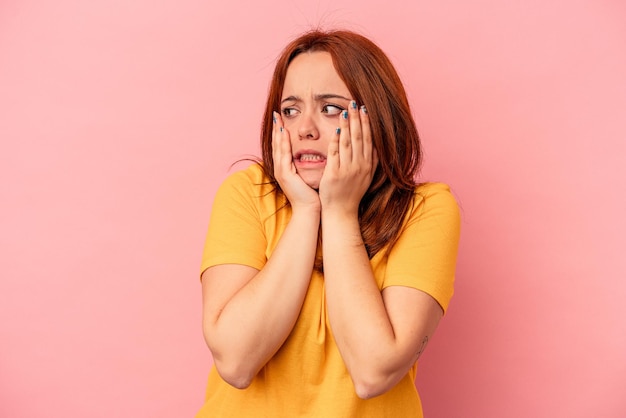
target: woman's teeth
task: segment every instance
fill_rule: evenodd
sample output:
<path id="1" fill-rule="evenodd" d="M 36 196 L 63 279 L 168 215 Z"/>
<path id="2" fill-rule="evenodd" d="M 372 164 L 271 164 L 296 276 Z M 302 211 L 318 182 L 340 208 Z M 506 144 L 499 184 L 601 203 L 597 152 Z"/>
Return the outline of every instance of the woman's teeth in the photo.
<path id="1" fill-rule="evenodd" d="M 301 160 L 299 161 L 320 161 L 324 159 L 324 157 L 318 154 L 302 154 L 299 159 Z"/>

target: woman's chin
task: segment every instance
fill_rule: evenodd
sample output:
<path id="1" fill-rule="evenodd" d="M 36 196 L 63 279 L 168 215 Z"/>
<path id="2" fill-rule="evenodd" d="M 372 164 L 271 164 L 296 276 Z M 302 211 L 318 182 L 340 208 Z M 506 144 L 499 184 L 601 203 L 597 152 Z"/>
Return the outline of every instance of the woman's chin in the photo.
<path id="1" fill-rule="evenodd" d="M 320 180 L 322 180 L 318 177 L 308 176 L 302 176 L 303 179 L 306 184 L 310 187 L 316 190 L 320 189 L 319 188 Z"/>
<path id="2" fill-rule="evenodd" d="M 319 181 L 315 182 L 310 182 L 312 183 L 307 182 L 306 184 L 310 187 L 317 191 L 319 191 Z"/>

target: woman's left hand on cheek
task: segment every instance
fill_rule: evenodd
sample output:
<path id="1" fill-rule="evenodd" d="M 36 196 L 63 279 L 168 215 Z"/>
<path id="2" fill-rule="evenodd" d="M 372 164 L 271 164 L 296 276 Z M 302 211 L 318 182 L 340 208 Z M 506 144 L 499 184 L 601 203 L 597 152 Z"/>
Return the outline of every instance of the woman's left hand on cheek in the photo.
<path id="1" fill-rule="evenodd" d="M 376 152 L 373 147 L 368 113 L 364 106 L 359 109 L 355 102 L 351 102 L 348 109 L 339 116 L 339 126 L 330 143 L 328 149 L 326 166 L 319 187 L 319 192 L 322 209 L 338 209 L 357 214 L 360 201 L 370 185 L 378 162 Z"/>

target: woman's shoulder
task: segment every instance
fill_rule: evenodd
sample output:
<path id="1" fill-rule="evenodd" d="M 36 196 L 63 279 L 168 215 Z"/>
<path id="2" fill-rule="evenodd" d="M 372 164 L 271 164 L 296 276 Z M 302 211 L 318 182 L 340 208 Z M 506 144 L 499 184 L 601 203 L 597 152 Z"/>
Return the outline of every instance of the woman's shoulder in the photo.
<path id="1" fill-rule="evenodd" d="M 276 192 L 277 188 L 269 176 L 267 176 L 261 163 L 254 162 L 244 168 L 239 169 L 230 173 L 221 184 L 218 189 L 217 195 L 223 199 L 245 202 L 253 202 L 254 205 L 272 208 L 282 202 Z"/>
<path id="2" fill-rule="evenodd" d="M 448 184 L 440 182 L 426 182 L 418 185 L 415 189 L 415 194 L 420 197 L 425 199 L 432 196 L 448 196 L 453 197 L 451 188 Z"/>
<path id="3" fill-rule="evenodd" d="M 426 182 L 418 185 L 415 190 L 414 207 L 430 208 L 437 207 L 442 209 L 446 209 L 458 211 L 458 202 L 449 184 L 438 182 Z"/>
<path id="4" fill-rule="evenodd" d="M 229 187 L 252 187 L 257 186 L 261 187 L 265 185 L 271 185 L 271 179 L 267 176 L 261 163 L 253 162 L 246 167 L 237 169 L 237 170 L 230 173 L 223 182 L 223 186 Z"/>

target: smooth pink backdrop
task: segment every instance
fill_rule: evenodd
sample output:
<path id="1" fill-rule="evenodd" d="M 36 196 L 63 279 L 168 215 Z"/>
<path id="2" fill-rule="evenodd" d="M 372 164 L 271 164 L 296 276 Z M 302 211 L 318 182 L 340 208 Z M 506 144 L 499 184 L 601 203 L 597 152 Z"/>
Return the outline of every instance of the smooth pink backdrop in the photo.
<path id="1" fill-rule="evenodd" d="M 406 84 L 425 149 L 424 179 L 449 182 L 463 207 L 463 229 L 455 295 L 449 312 L 423 358 L 417 382 L 428 418 L 626 417 L 626 263 L 626 75 L 626 7 L 623 1 L 469 1 L 405 2 L 266 1 L 262 2 L 151 1 L 5 0 L 0 5 L 0 275 L 0 417 L 192 417 L 202 403 L 210 356 L 201 336 L 199 262 L 213 194 L 235 160 L 247 154 L 258 154 L 259 122 L 274 58 L 288 39 L 317 23 L 350 28 L 370 36 L 391 56 Z"/>

